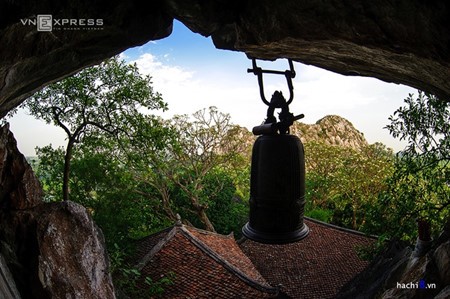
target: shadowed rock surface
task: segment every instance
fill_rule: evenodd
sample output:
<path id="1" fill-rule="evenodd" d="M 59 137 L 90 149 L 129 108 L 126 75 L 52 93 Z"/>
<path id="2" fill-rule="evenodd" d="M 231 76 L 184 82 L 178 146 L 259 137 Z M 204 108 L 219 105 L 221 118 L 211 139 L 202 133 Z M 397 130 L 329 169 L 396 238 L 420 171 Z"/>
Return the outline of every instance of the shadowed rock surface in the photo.
<path id="1" fill-rule="evenodd" d="M 314 65 L 346 75 L 358 75 L 375 77 L 385 81 L 406 84 L 435 94 L 446 101 L 450 99 L 450 36 L 450 3 L 444 0 L 428 1 L 415 0 L 407 1 L 347 1 L 343 0 L 322 2 L 253 0 L 241 1 L 162 0 L 158 1 L 71 1 L 57 2 L 45 0 L 41 1 L 1 1 L 0 6 L 0 108 L 0 116 L 4 115 L 33 92 L 45 85 L 118 53 L 128 48 L 166 37 L 171 33 L 173 19 L 178 19 L 193 31 L 212 38 L 217 48 L 241 51 L 252 57 L 272 59 L 289 57 L 297 61 Z M 23 24 L 26 20 L 35 18 L 39 14 L 50 14 L 56 19 L 73 18 L 102 19 L 102 25 L 96 30 L 65 30 L 56 28 L 51 32 L 38 32 L 36 26 Z"/>
<path id="2" fill-rule="evenodd" d="M 450 221 L 448 221 L 446 226 L 438 239 L 434 242 L 434 246 L 427 252 L 420 256 L 417 256 L 412 249 L 396 241 L 392 241 L 387 249 L 372 261 L 368 267 L 340 290 L 336 299 L 344 299 L 348 298 L 359 299 L 381 298 L 386 299 L 403 298 L 408 299 L 449 298 L 450 292 Z M 414 287 L 404 288 L 400 287 L 409 283 L 418 284 Z M 433 286 L 428 287 L 428 284 L 436 284 Z"/>
<path id="3" fill-rule="evenodd" d="M 0 131 L 0 253 L 4 258 L 14 282 L 6 282 L 10 285 L 16 285 L 22 298 L 34 298 L 38 299 L 53 298 L 115 298 L 113 285 L 108 271 L 109 265 L 105 250 L 103 236 L 84 207 L 72 202 L 42 203 L 42 188 L 23 155 L 18 151 L 15 139 L 6 124 Z M 0 294 L 7 294 L 8 290 L 0 289 Z"/>

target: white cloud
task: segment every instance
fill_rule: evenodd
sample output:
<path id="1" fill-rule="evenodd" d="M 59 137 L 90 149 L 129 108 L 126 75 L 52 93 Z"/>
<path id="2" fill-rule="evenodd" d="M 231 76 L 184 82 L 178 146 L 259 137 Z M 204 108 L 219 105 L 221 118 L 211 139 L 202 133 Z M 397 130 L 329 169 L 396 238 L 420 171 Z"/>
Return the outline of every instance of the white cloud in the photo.
<path id="1" fill-rule="evenodd" d="M 130 57 L 123 52 L 118 55 L 118 56 L 120 60 L 128 60 Z"/>
<path id="2" fill-rule="evenodd" d="M 149 53 L 146 53 L 141 55 L 138 59 L 131 63 L 136 63 L 141 73 L 152 76 L 153 84 L 157 87 L 164 89 L 171 85 L 183 84 L 189 81 L 195 72 L 183 70 L 180 66 L 172 66 L 166 65 L 159 61 L 156 57 Z"/>
<path id="3" fill-rule="evenodd" d="M 176 66 L 166 64 L 152 54 L 147 53 L 140 56 L 135 62 L 142 73 L 151 75 L 153 83 L 154 89 L 162 94 L 163 98 L 169 105 L 169 111 L 162 115 L 167 118 L 177 114 L 190 114 L 198 110 L 211 106 L 217 106 L 220 111 L 231 114 L 234 122 L 249 127 L 260 124 L 264 117 L 266 107 L 260 102 L 256 79 L 251 86 L 243 84 L 239 78 L 225 74 L 221 74 L 220 79 L 208 72 L 202 74 Z M 243 73 L 243 77 L 247 77 L 247 73 Z M 257 114 L 251 113 L 258 110 Z"/>
<path id="4" fill-rule="evenodd" d="M 348 76 L 344 76 L 318 68 L 296 63 L 297 75 L 294 81 L 294 99 L 290 107 L 290 111 L 295 114 L 305 113 L 305 117 L 302 121 L 306 123 L 313 123 L 326 115 L 336 114 L 346 118 L 354 124 L 357 129 L 363 132 L 370 143 L 380 141 L 398 150 L 404 147 L 404 143 L 394 140 L 383 127 L 388 123 L 388 117 L 401 105 L 403 100 L 412 89 L 408 87 L 394 84 L 388 84 L 379 80 L 371 78 Z M 213 67 L 213 71 L 206 71 L 196 72 L 167 64 L 151 54 L 147 53 L 142 55 L 135 61 L 142 72 L 153 77 L 155 91 L 162 93 L 164 99 L 169 105 L 169 111 L 163 114 L 164 117 L 170 117 L 175 114 L 189 114 L 209 106 L 217 106 L 221 112 L 231 113 L 233 122 L 245 126 L 250 129 L 263 121 L 266 115 L 267 108 L 261 101 L 256 77 L 241 70 L 234 72 L 215 73 L 217 66 Z M 286 98 L 290 96 L 284 76 L 264 76 L 265 98 L 270 101 L 271 96 L 275 90 L 281 90 Z"/>
<path id="5" fill-rule="evenodd" d="M 64 132 L 61 128 L 48 124 L 41 120 L 38 120 L 26 113 L 25 109 L 19 109 L 16 115 L 7 121 L 10 123 L 10 129 L 13 133 L 16 139 L 19 150 L 26 156 L 35 156 L 35 147 L 42 147 L 51 144 L 55 148 L 62 146 L 66 146 L 66 136 Z"/>

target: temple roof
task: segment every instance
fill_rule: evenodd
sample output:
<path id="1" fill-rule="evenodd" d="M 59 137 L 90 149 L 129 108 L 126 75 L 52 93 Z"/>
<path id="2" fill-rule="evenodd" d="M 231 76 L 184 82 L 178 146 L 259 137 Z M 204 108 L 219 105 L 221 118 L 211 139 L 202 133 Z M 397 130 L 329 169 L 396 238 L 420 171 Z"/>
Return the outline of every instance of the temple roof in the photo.
<path id="1" fill-rule="evenodd" d="M 342 286 L 363 270 L 369 264 L 358 256 L 358 250 L 374 243 L 376 239 L 352 230 L 345 229 L 308 218 L 303 220 L 310 230 L 309 236 L 297 242 L 280 245 L 258 243 L 244 238 L 237 243 L 232 234 L 227 236 L 183 225 L 176 225 L 140 240 L 137 245 L 135 264 L 144 277 L 148 276 L 154 281 L 173 273 L 173 284 L 164 287 L 164 298 L 318 298 L 322 299 L 333 298 Z M 139 287 L 146 288 L 145 284 L 141 283 Z"/>
<path id="2" fill-rule="evenodd" d="M 278 289 L 270 286 L 257 270 L 250 260 L 240 249 L 232 235 L 225 236 L 182 225 L 169 228 L 140 240 L 137 245 L 136 266 L 141 272 L 143 277 L 148 276 L 154 281 L 173 273 L 173 284 L 164 288 L 164 298 L 273 298 L 277 296 Z M 146 287 L 142 282 L 139 287 Z"/>
<path id="3" fill-rule="evenodd" d="M 281 292 L 293 298 L 318 298 L 322 299 L 333 298 L 341 287 L 359 273 L 368 265 L 368 261 L 361 260 L 356 252 L 360 249 L 374 243 L 376 239 L 352 230 L 345 229 L 308 218 L 303 221 L 311 230 L 307 237 L 295 243 L 279 245 L 257 243 L 248 239 L 244 239 L 240 242 L 240 246 L 243 251 L 250 259 L 264 278 L 272 285 L 281 285 Z"/>

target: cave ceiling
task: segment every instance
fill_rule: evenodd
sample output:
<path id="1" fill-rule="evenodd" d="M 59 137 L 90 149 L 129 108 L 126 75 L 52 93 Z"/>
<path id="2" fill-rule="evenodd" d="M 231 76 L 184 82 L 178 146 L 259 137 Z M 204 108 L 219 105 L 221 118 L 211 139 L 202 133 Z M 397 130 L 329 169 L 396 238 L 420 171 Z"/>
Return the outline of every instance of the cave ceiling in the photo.
<path id="1" fill-rule="evenodd" d="M 83 1 L 32 1 L 0 0 L 0 117 L 4 115 L 41 87 L 121 52 L 128 48 L 144 44 L 149 41 L 165 38 L 171 34 L 174 19 L 179 20 L 195 33 L 211 37 L 217 48 L 244 52 L 247 56 L 264 59 L 290 58 L 299 62 L 316 66 L 346 75 L 370 76 L 389 82 L 400 83 L 435 94 L 444 100 L 450 100 L 450 2 L 443 0 L 426 1 L 412 0 L 395 1 L 379 0 L 289 1 L 249 0 L 245 1 L 229 0 Z M 38 15 L 52 15 L 52 31 L 37 31 L 37 25 L 28 22 L 36 19 Z M 56 23 L 66 19 L 75 19 L 77 30 L 70 30 Z M 101 20 L 94 28 L 87 24 L 88 20 Z"/>

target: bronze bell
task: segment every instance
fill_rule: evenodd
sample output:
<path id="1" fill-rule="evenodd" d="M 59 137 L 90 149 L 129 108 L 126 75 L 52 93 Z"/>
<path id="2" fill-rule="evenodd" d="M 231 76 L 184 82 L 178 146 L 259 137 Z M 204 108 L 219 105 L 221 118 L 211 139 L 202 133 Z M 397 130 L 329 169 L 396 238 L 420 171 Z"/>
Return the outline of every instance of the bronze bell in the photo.
<path id="1" fill-rule="evenodd" d="M 305 166 L 303 146 L 298 136 L 287 134 L 263 135 L 257 138 L 253 147 L 252 154 L 250 200 L 250 220 L 243 228 L 243 234 L 248 238 L 258 242 L 280 244 L 298 241 L 308 235 L 309 229 L 303 222 L 305 199 Z"/>
<path id="2" fill-rule="evenodd" d="M 253 128 L 253 135 L 262 135 L 255 141 L 252 152 L 250 198 L 250 220 L 242 229 L 244 236 L 255 241 L 263 243 L 281 244 L 294 242 L 304 238 L 308 235 L 309 229 L 303 222 L 305 199 L 305 170 L 304 149 L 300 140 L 297 136 L 289 134 L 289 127 L 297 120 L 303 118 L 303 114 L 295 116 L 289 112 L 289 105 L 293 99 L 293 87 L 292 80 L 295 76 L 292 60 L 288 60 L 290 69 L 283 72 L 270 70 L 264 70 L 257 66 L 256 60 L 252 59 L 253 69 L 247 70 L 258 76 L 258 81 L 262 101 L 268 106 L 267 117 L 264 124 Z M 265 98 L 263 84 L 263 73 L 276 74 L 283 74 L 286 78 L 290 95 L 287 101 L 280 91 L 275 91 L 269 103 Z M 278 123 L 274 115 L 275 109 L 281 109 Z"/>

